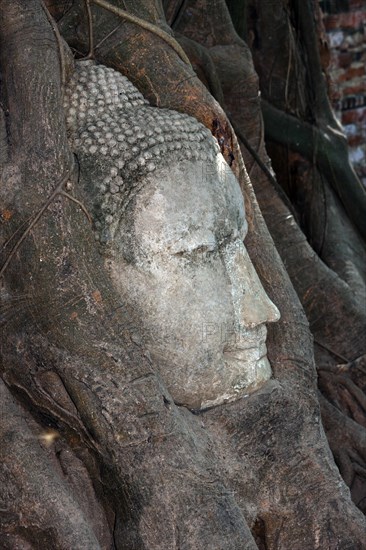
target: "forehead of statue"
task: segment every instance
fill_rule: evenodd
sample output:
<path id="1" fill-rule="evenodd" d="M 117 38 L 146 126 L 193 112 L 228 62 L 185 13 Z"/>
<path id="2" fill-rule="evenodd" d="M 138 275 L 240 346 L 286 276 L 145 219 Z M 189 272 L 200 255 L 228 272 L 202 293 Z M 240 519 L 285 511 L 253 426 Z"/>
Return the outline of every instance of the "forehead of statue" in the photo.
<path id="1" fill-rule="evenodd" d="M 183 161 L 175 163 L 168 168 L 160 170 L 150 177 L 151 181 L 143 188 L 136 200 L 134 227 L 135 236 L 140 243 L 158 250 L 165 246 L 170 247 L 185 241 L 193 246 L 203 244 L 233 235 L 244 239 L 247 229 L 242 193 L 235 177 L 221 155 L 219 153 L 212 163 Z"/>

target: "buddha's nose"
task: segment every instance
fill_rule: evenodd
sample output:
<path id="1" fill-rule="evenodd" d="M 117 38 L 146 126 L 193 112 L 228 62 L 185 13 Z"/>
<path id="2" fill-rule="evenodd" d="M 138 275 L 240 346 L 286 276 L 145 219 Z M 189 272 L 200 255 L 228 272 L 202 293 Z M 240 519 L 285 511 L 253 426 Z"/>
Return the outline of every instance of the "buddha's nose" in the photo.
<path id="1" fill-rule="evenodd" d="M 233 304 L 237 323 L 245 328 L 253 328 L 261 324 L 278 321 L 280 318 L 280 312 L 267 295 L 263 287 L 242 241 L 238 240 L 225 247 L 224 259 L 226 267 L 231 283 L 231 288 Z"/>

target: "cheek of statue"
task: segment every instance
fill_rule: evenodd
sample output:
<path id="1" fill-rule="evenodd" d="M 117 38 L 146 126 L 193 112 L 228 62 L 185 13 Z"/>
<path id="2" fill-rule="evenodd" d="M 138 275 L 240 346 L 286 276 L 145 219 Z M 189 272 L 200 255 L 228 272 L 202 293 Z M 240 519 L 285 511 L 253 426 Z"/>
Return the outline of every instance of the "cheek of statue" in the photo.
<path id="1" fill-rule="evenodd" d="M 198 182 L 203 167 L 186 162 L 179 163 L 149 179 L 148 184 L 136 199 L 133 225 L 120 226 L 121 243 L 125 243 L 128 230 L 134 239 L 127 239 L 130 250 L 124 249 L 124 255 L 135 259 L 128 263 L 116 260 L 112 262 L 112 276 L 115 283 L 133 305 L 143 323 L 143 342 L 175 401 L 192 409 L 202 409 L 235 400 L 259 387 L 271 377 L 271 369 L 266 354 L 266 322 L 278 320 L 279 313 L 265 293 L 243 244 L 242 239 L 246 230 L 241 193 L 234 177 L 224 184 L 218 170 Z"/>

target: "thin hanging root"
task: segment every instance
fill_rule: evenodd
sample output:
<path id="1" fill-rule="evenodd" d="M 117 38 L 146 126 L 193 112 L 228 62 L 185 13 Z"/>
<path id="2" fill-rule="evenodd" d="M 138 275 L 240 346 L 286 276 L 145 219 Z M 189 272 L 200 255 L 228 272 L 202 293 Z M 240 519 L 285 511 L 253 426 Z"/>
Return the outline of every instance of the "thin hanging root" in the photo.
<path id="1" fill-rule="evenodd" d="M 318 339 L 314 337 L 314 342 L 319 346 L 327 351 L 335 357 L 339 359 L 344 363 L 350 363 L 350 360 L 340 354 L 323 343 L 321 343 Z"/>
<path id="2" fill-rule="evenodd" d="M 87 3 L 91 2 L 107 10 L 121 18 L 133 23 L 145 29 L 158 36 L 173 48 L 179 56 L 187 65 L 191 66 L 189 59 L 182 48 L 175 39 L 166 32 L 161 29 L 155 25 L 149 22 L 131 14 L 124 10 L 118 8 L 112 5 L 105 0 L 87 0 Z"/>
<path id="3" fill-rule="evenodd" d="M 54 190 L 35 216 L 29 224 L 11 251 L 8 257 L 3 265 L 0 270 L 0 278 L 3 276 L 6 270 L 12 259 L 32 229 L 37 223 L 47 209 L 56 197 L 58 195 L 62 193 L 64 186 L 70 178 L 71 170 L 68 170 L 67 174 L 63 177 L 57 185 Z"/>
<path id="4" fill-rule="evenodd" d="M 23 222 L 14 232 L 4 243 L 2 246 L 2 250 L 4 250 L 11 242 L 28 222 L 30 218 L 29 219 Z"/>
<path id="5" fill-rule="evenodd" d="M 122 20 L 113 30 L 101 39 L 99 43 L 95 45 L 94 51 L 95 51 L 107 40 L 119 29 L 122 24 Z"/>
<path id="6" fill-rule="evenodd" d="M 250 154 L 261 170 L 266 176 L 279 195 L 280 197 L 291 213 L 296 219 L 296 215 L 294 211 L 293 207 L 287 196 L 269 169 L 259 156 L 259 152 L 262 145 L 262 140 L 264 139 L 263 122 L 261 124 L 261 135 L 260 142 L 258 148 L 258 152 L 254 150 L 240 128 L 235 125 L 231 119 L 229 123 L 231 123 L 237 136 Z M 248 175 L 250 176 L 254 166 L 254 162 Z"/>
<path id="7" fill-rule="evenodd" d="M 83 203 L 68 193 L 64 191 L 63 191 L 59 194 L 67 198 L 71 201 L 78 205 L 83 212 L 86 216 L 88 220 L 89 223 L 92 224 L 92 218 L 88 211 Z"/>
<path id="8" fill-rule="evenodd" d="M 64 88 L 66 83 L 66 67 L 64 51 L 63 47 L 62 40 L 57 24 L 49 12 L 43 1 L 44 0 L 40 0 L 41 6 L 52 28 L 56 38 L 58 46 L 59 51 L 60 65 L 61 78 L 62 88 Z"/>
<path id="9" fill-rule="evenodd" d="M 88 24 L 89 49 L 87 56 L 83 58 L 84 60 L 91 59 L 93 58 L 94 54 L 94 40 L 93 29 L 92 14 L 90 4 L 90 0 L 85 0 L 85 4 L 87 12 Z"/>

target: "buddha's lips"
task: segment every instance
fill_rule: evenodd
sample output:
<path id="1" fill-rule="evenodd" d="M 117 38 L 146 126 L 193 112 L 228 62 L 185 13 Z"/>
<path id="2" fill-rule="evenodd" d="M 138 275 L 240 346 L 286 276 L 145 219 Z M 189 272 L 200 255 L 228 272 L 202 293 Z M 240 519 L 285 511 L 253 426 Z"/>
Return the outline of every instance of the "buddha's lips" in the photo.
<path id="1" fill-rule="evenodd" d="M 230 344 L 228 343 L 224 346 L 223 351 L 224 358 L 230 360 L 244 361 L 253 360 L 253 359 L 258 361 L 267 355 L 266 338 L 267 340 L 267 328 L 264 324 L 258 326 L 254 329 L 248 331 L 240 335 L 240 341 Z M 255 354 L 255 358 L 253 358 L 253 354 Z"/>
<path id="2" fill-rule="evenodd" d="M 261 342 L 256 344 L 256 345 L 244 347 L 232 347 L 228 348 L 228 346 L 224 351 L 224 358 L 227 359 L 242 361 L 248 361 L 251 357 L 248 358 L 248 352 L 254 353 L 251 350 L 258 350 L 258 354 L 256 360 L 260 360 L 267 355 L 267 348 L 264 340 Z"/>

